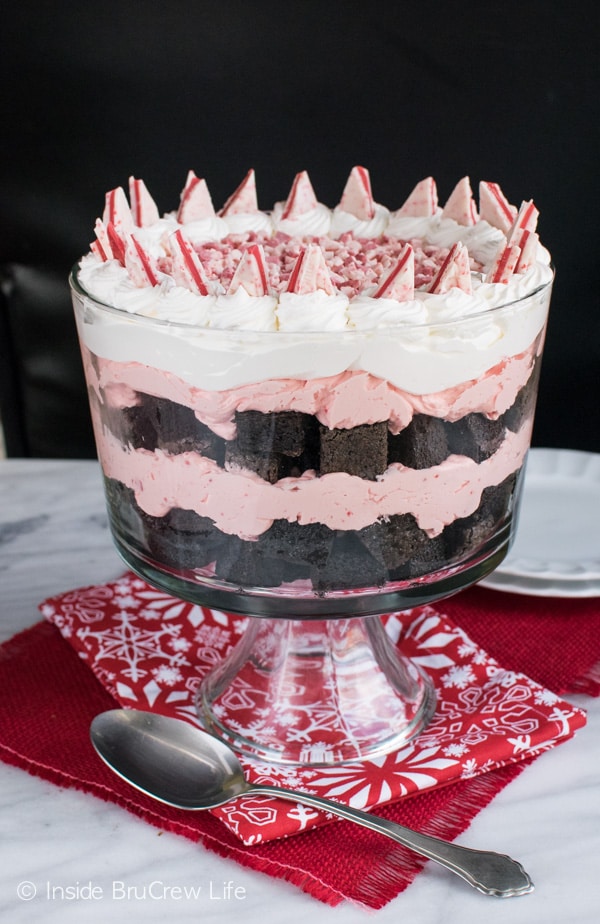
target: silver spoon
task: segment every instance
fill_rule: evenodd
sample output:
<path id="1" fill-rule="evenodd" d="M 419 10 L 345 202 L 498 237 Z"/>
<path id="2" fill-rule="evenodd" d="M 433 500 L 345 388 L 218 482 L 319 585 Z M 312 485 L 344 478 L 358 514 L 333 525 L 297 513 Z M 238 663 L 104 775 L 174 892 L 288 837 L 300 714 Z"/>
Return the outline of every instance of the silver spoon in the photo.
<path id="1" fill-rule="evenodd" d="M 183 809 L 194 810 L 213 808 L 248 793 L 259 794 L 305 804 L 355 822 L 388 837 L 419 854 L 440 864 L 483 893 L 503 897 L 521 895 L 533 891 L 533 883 L 521 864 L 505 855 L 467 848 L 416 832 L 393 822 L 312 794 L 294 791 L 267 784 L 251 784 L 245 779 L 243 769 L 233 752 L 225 743 L 183 721 L 142 711 L 114 709 L 96 716 L 91 724 L 90 735 L 96 751 L 115 773 L 140 790 L 161 802 Z"/>

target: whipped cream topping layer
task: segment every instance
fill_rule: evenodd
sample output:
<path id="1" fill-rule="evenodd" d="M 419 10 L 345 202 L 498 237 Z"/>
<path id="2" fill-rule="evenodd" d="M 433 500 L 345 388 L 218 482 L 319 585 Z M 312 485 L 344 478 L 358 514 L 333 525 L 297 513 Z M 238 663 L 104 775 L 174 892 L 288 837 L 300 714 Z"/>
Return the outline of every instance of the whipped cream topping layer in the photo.
<path id="1" fill-rule="evenodd" d="M 480 185 L 480 214 L 476 209 L 467 177 L 460 181 L 443 209 L 438 206 L 434 181 L 422 181 L 399 209 L 393 212 L 373 200 L 365 168 L 353 168 L 339 204 L 333 210 L 318 202 L 306 173 L 298 175 L 287 200 L 266 213 L 257 208 L 253 170 L 217 215 L 205 184 L 190 172 L 179 210 L 161 216 L 140 180 L 130 182 L 131 207 L 121 189 L 108 193 L 104 216 L 96 222 L 96 240 L 78 268 L 78 284 L 95 300 L 118 310 L 96 314 L 93 325 L 80 325 L 81 340 L 97 356 L 117 362 L 139 363 L 176 375 L 191 386 L 208 391 L 231 389 L 267 379 L 321 379 L 347 372 L 366 372 L 414 395 L 436 393 L 476 379 L 506 359 L 530 350 L 544 326 L 552 274 L 549 257 L 534 233 L 537 210 L 511 207 L 494 183 Z M 398 286 L 393 275 L 410 248 L 411 274 Z M 308 246 L 321 253 L 308 272 L 297 272 Z"/>
<path id="2" fill-rule="evenodd" d="M 366 372 L 416 396 L 434 394 L 480 378 L 506 360 L 530 350 L 544 327 L 547 310 L 547 290 L 543 289 L 528 299 L 528 304 L 499 309 L 489 319 L 478 316 L 436 326 L 414 326 L 347 331 L 336 329 L 335 334 L 285 331 L 237 331 L 197 328 L 165 322 L 145 321 L 118 312 L 94 311 L 94 324 L 79 323 L 80 339 L 94 355 L 118 363 L 139 364 L 179 378 L 189 386 L 206 391 L 224 391 L 271 379 L 310 380 L 337 376 L 345 372 Z M 195 309 L 186 302 L 178 307 L 190 318 Z"/>

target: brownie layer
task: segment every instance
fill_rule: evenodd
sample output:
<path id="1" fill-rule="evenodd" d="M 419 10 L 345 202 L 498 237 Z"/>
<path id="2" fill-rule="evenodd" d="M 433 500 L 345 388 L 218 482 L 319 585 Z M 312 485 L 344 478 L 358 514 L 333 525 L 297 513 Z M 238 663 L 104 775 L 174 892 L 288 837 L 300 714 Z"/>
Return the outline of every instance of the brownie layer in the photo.
<path id="1" fill-rule="evenodd" d="M 123 444 L 134 449 L 159 450 L 172 454 L 195 452 L 216 462 L 227 470 L 251 472 L 272 484 L 283 478 L 298 477 L 305 471 L 314 471 L 319 475 L 340 471 L 369 480 L 376 480 L 395 462 L 412 469 L 427 469 L 442 463 L 451 455 L 465 456 L 479 463 L 491 457 L 502 443 L 506 429 L 516 433 L 533 414 L 539 370 L 536 362 L 528 381 L 519 392 L 513 405 L 495 421 L 480 413 L 470 413 L 453 422 L 425 414 L 415 414 L 408 426 L 396 434 L 390 432 L 386 421 L 346 428 L 329 428 L 320 423 L 315 416 L 297 411 L 281 411 L 266 413 L 251 410 L 234 412 L 236 439 L 225 440 L 199 421 L 192 409 L 168 399 L 141 394 L 136 405 L 116 409 L 108 403 L 99 406 L 102 422 Z"/>
<path id="2" fill-rule="evenodd" d="M 239 586 L 274 587 L 300 580 L 310 582 L 316 591 L 376 586 L 392 581 L 412 580 L 451 566 L 477 553 L 505 523 L 511 511 L 518 472 L 498 486 L 486 489 L 475 513 L 452 523 L 438 536 L 430 539 L 409 513 L 380 520 L 361 530 L 332 530 L 322 524 L 301 524 L 278 520 L 256 540 L 248 541 L 220 532 L 212 521 L 191 511 L 173 509 L 163 517 L 150 516 L 140 508 L 131 489 L 112 479 L 104 479 L 110 516 L 120 524 L 138 551 L 165 567 L 178 571 L 205 570 L 217 579 Z"/>
<path id="3" fill-rule="evenodd" d="M 200 570 L 234 586 L 276 587 L 298 581 L 308 582 L 315 591 L 380 586 L 391 581 L 410 581 L 463 562 L 485 548 L 511 515 L 519 468 L 498 485 L 484 488 L 474 513 L 456 519 L 434 536 L 419 527 L 416 517 L 407 512 L 380 517 L 362 529 L 333 529 L 322 523 L 299 523 L 277 518 L 258 538 L 246 539 L 222 531 L 210 518 L 174 505 L 164 516 L 150 515 L 139 506 L 134 491 L 114 478 L 106 477 L 106 491 L 110 513 L 139 552 L 165 567 L 177 571 Z M 120 408 L 98 405 L 101 422 L 127 450 L 176 456 L 190 452 L 211 460 L 224 472 L 248 472 L 269 484 L 300 477 L 309 470 L 318 477 L 339 471 L 374 483 L 394 463 L 413 470 L 433 469 L 452 456 L 464 456 L 479 465 L 496 454 L 509 430 L 512 434 L 531 423 L 538 377 L 535 369 L 510 409 L 495 421 L 475 412 L 451 422 L 425 414 L 415 414 L 410 424 L 397 434 L 389 432 L 387 422 L 366 424 L 347 429 L 327 429 L 312 415 L 294 411 L 263 412 L 235 412 L 235 440 L 224 440 L 199 421 L 191 409 L 167 399 L 138 394 L 138 404 Z"/>

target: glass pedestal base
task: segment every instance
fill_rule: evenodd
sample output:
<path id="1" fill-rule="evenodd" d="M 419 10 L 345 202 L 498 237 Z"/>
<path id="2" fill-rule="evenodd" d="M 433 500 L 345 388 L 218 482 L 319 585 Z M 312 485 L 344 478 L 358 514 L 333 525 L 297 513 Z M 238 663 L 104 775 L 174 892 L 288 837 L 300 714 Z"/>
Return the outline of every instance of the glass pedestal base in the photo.
<path id="1" fill-rule="evenodd" d="M 432 682 L 414 663 L 403 657 L 386 633 L 379 616 L 302 621 L 282 618 L 251 618 L 243 638 L 224 661 L 202 683 L 197 696 L 197 710 L 204 726 L 240 753 L 264 761 L 308 766 L 324 766 L 369 759 L 398 749 L 425 728 L 434 711 L 435 699 Z"/>
<path id="2" fill-rule="evenodd" d="M 472 559 L 435 575 L 433 580 L 317 595 L 287 594 L 261 588 L 219 585 L 198 575 L 180 575 L 166 571 L 123 539 L 113 521 L 113 541 L 127 565 L 144 580 L 167 593 L 201 605 L 249 617 L 243 637 L 225 659 L 203 680 L 196 697 L 196 709 L 203 727 L 229 744 L 236 752 L 264 762 L 303 766 L 326 766 L 368 760 L 400 749 L 425 729 L 435 710 L 435 695 L 430 676 L 402 654 L 402 639 L 396 645 L 387 635 L 379 614 L 422 606 L 451 595 L 488 575 L 506 555 L 510 534 L 510 519 Z"/>

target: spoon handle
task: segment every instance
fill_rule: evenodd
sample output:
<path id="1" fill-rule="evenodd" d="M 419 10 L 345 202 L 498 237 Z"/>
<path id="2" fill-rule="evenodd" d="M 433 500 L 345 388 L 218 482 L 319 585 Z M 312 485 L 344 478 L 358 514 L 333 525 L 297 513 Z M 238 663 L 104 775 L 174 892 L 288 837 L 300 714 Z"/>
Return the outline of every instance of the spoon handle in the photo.
<path id="1" fill-rule="evenodd" d="M 510 897 L 533 892 L 533 883 L 521 864 L 506 855 L 468 848 L 417 832 L 398 824 L 351 807 L 307 793 L 288 790 L 280 787 L 257 784 L 249 787 L 249 791 L 308 805 L 354 822 L 386 836 L 417 853 L 440 864 L 463 879 L 477 890 L 486 894 L 502 897 Z"/>

